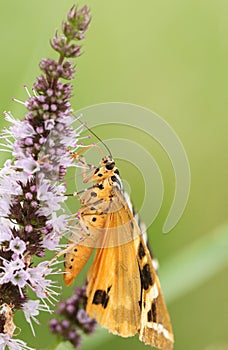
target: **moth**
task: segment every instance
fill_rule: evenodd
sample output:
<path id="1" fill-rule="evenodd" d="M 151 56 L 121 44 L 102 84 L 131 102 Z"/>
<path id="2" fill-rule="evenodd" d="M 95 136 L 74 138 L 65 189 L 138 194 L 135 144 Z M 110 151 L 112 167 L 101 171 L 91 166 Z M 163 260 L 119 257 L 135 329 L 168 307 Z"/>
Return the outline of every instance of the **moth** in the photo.
<path id="1" fill-rule="evenodd" d="M 85 239 L 78 244 L 71 244 L 70 249 L 65 256 L 65 265 L 64 282 L 68 286 L 76 277 L 88 260 L 94 249 L 96 249 L 94 260 L 87 275 L 87 303 L 86 310 L 89 316 L 96 319 L 99 324 L 110 332 L 125 337 L 130 337 L 138 333 L 141 341 L 151 346 L 164 350 L 169 350 L 173 348 L 174 339 L 170 319 L 162 293 L 158 277 L 155 270 L 150 253 L 142 235 L 140 228 L 128 204 L 122 188 L 119 172 L 111 155 L 101 159 L 100 165 L 89 176 L 85 177 L 84 182 L 92 182 L 92 186 L 85 190 L 80 198 L 81 207 L 78 213 L 78 229 L 85 233 Z"/>

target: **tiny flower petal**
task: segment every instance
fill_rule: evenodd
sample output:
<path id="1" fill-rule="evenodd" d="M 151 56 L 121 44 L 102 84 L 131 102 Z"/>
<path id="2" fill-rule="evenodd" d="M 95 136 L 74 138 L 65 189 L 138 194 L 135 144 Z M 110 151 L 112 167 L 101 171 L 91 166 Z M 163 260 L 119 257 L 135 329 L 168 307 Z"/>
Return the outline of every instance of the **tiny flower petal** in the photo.
<path id="1" fill-rule="evenodd" d="M 48 121 L 47 119 L 44 123 L 45 130 L 52 130 L 53 129 L 55 125 L 55 121 L 53 119 L 49 119 Z"/>
<path id="2" fill-rule="evenodd" d="M 5 241 L 10 241 L 12 238 L 12 232 L 10 228 L 10 226 L 8 220 L 5 220 L 5 223 L 3 218 L 1 218 L 0 225 L 0 244 Z"/>
<path id="3" fill-rule="evenodd" d="M 21 121 L 14 119 L 14 118 L 11 113 L 5 113 L 5 119 L 9 122 L 13 124 L 10 129 L 12 133 L 15 138 L 23 138 L 30 137 L 33 135 L 35 135 L 35 131 L 31 124 L 30 124 L 26 121 Z"/>
<path id="4" fill-rule="evenodd" d="M 0 333 L 0 350 L 4 350 L 7 346 L 9 350 L 35 350 L 32 348 L 27 346 L 27 344 L 23 341 L 18 339 L 14 339 L 10 338 L 10 336 L 6 334 Z"/>
<path id="5" fill-rule="evenodd" d="M 24 270 L 19 270 L 14 273 L 12 278 L 11 281 L 14 285 L 16 285 L 21 288 L 23 288 L 27 283 L 29 276 L 28 272 Z"/>
<path id="6" fill-rule="evenodd" d="M 42 244 L 42 247 L 51 251 L 52 250 L 56 250 L 60 240 L 60 237 L 53 235 L 53 233 L 49 233 L 51 234 L 44 236 Z"/>
<path id="7" fill-rule="evenodd" d="M 23 254 L 24 250 L 25 252 L 26 246 L 26 245 L 24 241 L 23 241 L 18 237 L 16 237 L 16 238 L 10 241 L 10 245 L 9 248 L 15 253 L 19 254 Z"/>
<path id="8" fill-rule="evenodd" d="M 47 224 L 51 224 L 55 233 L 60 233 L 65 231 L 67 227 L 67 220 L 69 220 L 69 216 L 63 214 L 59 216 L 56 215 L 56 212 L 53 212 L 52 215 L 52 219 L 47 221 Z"/>
<path id="9" fill-rule="evenodd" d="M 84 324 L 85 324 L 92 319 L 88 316 L 88 315 L 84 309 L 80 309 L 77 313 L 77 315 L 76 316 L 79 322 L 79 323 Z"/>
<path id="10" fill-rule="evenodd" d="M 15 162 L 15 166 L 22 169 L 27 173 L 31 175 L 32 174 L 37 173 L 35 172 L 39 171 L 40 167 L 39 163 L 32 158 L 27 158 L 25 159 L 20 159 L 16 161 Z"/>

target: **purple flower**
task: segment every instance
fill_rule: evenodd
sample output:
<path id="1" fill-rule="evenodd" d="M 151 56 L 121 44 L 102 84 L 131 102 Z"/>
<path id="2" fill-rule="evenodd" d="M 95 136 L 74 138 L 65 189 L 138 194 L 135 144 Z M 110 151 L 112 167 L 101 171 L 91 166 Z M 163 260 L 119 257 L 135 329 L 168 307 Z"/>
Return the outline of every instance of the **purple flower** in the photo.
<path id="1" fill-rule="evenodd" d="M 7 221 L 2 218 L 0 220 L 0 233 L 1 231 L 0 238 L 0 244 L 5 241 L 11 241 L 12 237 L 13 237 L 12 232 Z"/>
<path id="2" fill-rule="evenodd" d="M 28 300 L 28 301 L 24 303 L 22 308 L 23 310 L 26 321 L 30 324 L 33 333 L 35 336 L 35 332 L 33 326 L 32 321 L 39 325 L 39 322 L 35 316 L 38 316 L 40 311 L 46 311 L 50 313 L 51 311 L 48 305 L 43 303 L 42 305 L 40 301 L 41 300 Z"/>
<path id="3" fill-rule="evenodd" d="M 52 130 L 54 128 L 55 124 L 54 120 L 52 119 L 48 120 L 45 120 L 44 122 L 44 126 L 45 130 Z"/>
<path id="4" fill-rule="evenodd" d="M 19 168 L 24 170 L 26 174 L 31 175 L 39 171 L 40 170 L 40 166 L 38 162 L 36 161 L 31 157 L 29 158 L 23 158 L 16 161 L 15 162 L 15 167 Z"/>
<path id="5" fill-rule="evenodd" d="M 0 350 L 5 349 L 6 346 L 7 348 L 8 346 L 9 350 L 35 350 L 32 348 L 27 346 L 25 342 L 19 339 L 12 339 L 8 334 L 0 333 Z"/>
<path id="6" fill-rule="evenodd" d="M 11 240 L 9 246 L 10 250 L 19 255 L 24 253 L 23 252 L 25 251 L 26 247 L 26 246 L 25 242 L 18 237 L 14 238 L 16 239 Z"/>
<path id="7" fill-rule="evenodd" d="M 4 272 L 4 275 L 2 272 L 1 275 L 2 275 L 1 280 L 1 284 L 9 282 L 12 278 L 15 273 L 19 270 L 21 270 L 25 268 L 25 264 L 23 260 L 21 258 L 17 257 L 15 259 L 9 260 L 5 259 L 2 257 L 1 256 L 2 264 L 1 268 Z"/>
<path id="8" fill-rule="evenodd" d="M 49 325 L 51 332 L 60 335 L 63 339 L 71 342 L 74 347 L 78 348 L 81 343 L 81 337 L 79 333 L 90 334 L 94 332 L 96 328 L 96 321 L 88 316 L 85 310 L 86 300 L 87 302 L 86 291 L 86 286 L 81 287 L 76 287 L 74 294 L 64 302 L 59 303 L 59 306 L 57 312 L 61 318 L 61 320 L 54 319 L 50 321 Z"/>
<path id="9" fill-rule="evenodd" d="M 90 317 L 89 317 L 84 309 L 80 309 L 77 313 L 77 319 L 79 322 L 79 323 L 83 325 L 84 324 L 88 323 L 88 322 L 90 319 Z"/>
<path id="10" fill-rule="evenodd" d="M 21 297 L 24 298 L 23 292 L 22 290 L 27 284 L 27 283 L 29 276 L 28 272 L 24 270 L 21 269 L 16 271 L 15 272 L 10 280 L 10 282 L 14 285 L 18 287 Z"/>
<path id="11" fill-rule="evenodd" d="M 25 121 L 16 120 L 9 111 L 8 113 L 5 113 L 5 119 L 13 125 L 9 128 L 10 133 L 11 131 L 11 136 L 15 138 L 13 139 L 21 138 L 25 138 L 30 137 L 36 134 L 36 133 L 33 127 L 28 121 L 24 120 Z"/>
<path id="12" fill-rule="evenodd" d="M 1 138 L 5 143 L 5 150 L 10 151 L 15 161 L 6 161 L 0 172 L 0 304 L 0 350 L 4 350 L 7 346 L 11 350 L 30 349 L 23 341 L 13 338 L 16 327 L 13 321 L 15 311 L 22 311 L 34 334 L 32 322 L 39 323 L 37 318 L 41 311 L 51 312 L 49 305 L 54 306 L 60 293 L 56 291 L 56 283 L 49 277 L 59 272 L 48 260 L 35 264 L 34 257 L 39 258 L 45 256 L 45 249 L 59 251 L 59 242 L 63 231 L 67 229 L 68 216 L 59 212 L 62 204 L 68 197 L 64 197 L 65 187 L 62 182 L 67 169 L 72 163 L 70 151 L 76 149 L 80 139 L 81 127 L 77 130 L 72 129 L 73 120 L 70 99 L 72 95 L 72 85 L 61 80 L 72 80 L 75 71 L 74 64 L 67 59 L 78 57 L 81 53 L 81 46 L 76 44 L 75 40 L 81 40 L 89 23 L 89 11 L 72 9 L 63 29 L 63 33 L 55 35 L 51 42 L 52 47 L 60 53 L 58 61 L 50 59 L 43 59 L 40 64 L 42 75 L 37 78 L 31 95 L 25 85 L 28 97 L 24 103 L 27 113 L 23 121 L 15 119 L 10 112 L 4 112 L 5 118 L 11 125 L 8 129 L 3 130 Z M 68 326 L 69 322 L 65 321 L 61 325 L 57 324 L 57 328 L 64 329 L 69 333 Z M 74 334 L 73 344 L 79 343 L 80 335 Z M 31 300 L 27 290 L 32 290 L 36 299 Z"/>

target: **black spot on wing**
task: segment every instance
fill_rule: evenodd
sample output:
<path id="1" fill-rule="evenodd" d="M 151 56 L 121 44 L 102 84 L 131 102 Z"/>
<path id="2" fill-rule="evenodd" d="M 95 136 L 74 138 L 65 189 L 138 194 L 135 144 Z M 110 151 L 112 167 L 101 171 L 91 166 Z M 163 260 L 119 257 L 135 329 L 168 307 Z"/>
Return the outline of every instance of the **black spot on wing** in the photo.
<path id="1" fill-rule="evenodd" d="M 120 174 L 118 169 L 117 169 L 113 172 L 118 175 Z"/>
<path id="2" fill-rule="evenodd" d="M 151 307 L 151 311 L 150 309 L 147 314 L 147 318 L 148 322 L 156 322 L 156 306 L 155 302 L 153 302 Z"/>
<path id="3" fill-rule="evenodd" d="M 98 305 L 101 304 L 105 310 L 106 306 L 107 307 L 109 300 L 109 296 L 108 294 L 111 288 L 112 287 L 109 287 L 107 292 L 103 290 L 96 290 L 96 291 L 93 298 L 92 304 Z"/>
<path id="4" fill-rule="evenodd" d="M 95 175 L 100 169 L 98 168 L 96 168 L 94 172 Z"/>
<path id="5" fill-rule="evenodd" d="M 156 322 L 156 304 L 154 301 L 152 304 L 152 309 L 151 309 L 153 317 L 154 322 Z"/>
<path id="6" fill-rule="evenodd" d="M 146 290 L 151 286 L 152 286 L 153 283 L 150 269 L 149 264 L 145 264 L 142 270 L 141 271 L 140 277 L 141 279 L 142 288 L 145 290 Z"/>
<path id="7" fill-rule="evenodd" d="M 138 255 L 141 260 L 145 255 L 145 251 L 143 246 L 141 242 L 140 242 L 138 250 Z"/>
<path id="8" fill-rule="evenodd" d="M 92 191 L 91 194 L 90 192 L 91 197 L 97 197 L 97 193 Z"/>
<path id="9" fill-rule="evenodd" d="M 147 320 L 148 322 L 152 322 L 152 312 L 150 309 L 147 314 Z"/>
<path id="10" fill-rule="evenodd" d="M 143 287 L 142 289 L 142 282 L 141 284 L 140 296 L 139 305 L 141 311 L 142 309 L 142 294 L 143 290 L 142 292 Z M 142 275 L 139 263 L 138 265 L 140 276 L 140 280 L 142 281 Z"/>
<path id="11" fill-rule="evenodd" d="M 142 300 L 139 300 L 138 304 L 139 303 L 140 310 L 142 310 Z"/>
<path id="12" fill-rule="evenodd" d="M 113 183 L 119 184 L 118 185 L 120 188 L 122 187 L 121 184 L 121 183 L 118 178 L 114 175 L 110 177 L 112 178 L 110 179 L 114 182 Z"/>
<path id="13" fill-rule="evenodd" d="M 107 290 L 107 293 L 109 293 L 112 287 L 113 286 L 109 286 Z"/>
<path id="14" fill-rule="evenodd" d="M 100 184 L 95 186 L 97 187 L 101 190 L 105 189 L 104 188 L 103 184 Z"/>

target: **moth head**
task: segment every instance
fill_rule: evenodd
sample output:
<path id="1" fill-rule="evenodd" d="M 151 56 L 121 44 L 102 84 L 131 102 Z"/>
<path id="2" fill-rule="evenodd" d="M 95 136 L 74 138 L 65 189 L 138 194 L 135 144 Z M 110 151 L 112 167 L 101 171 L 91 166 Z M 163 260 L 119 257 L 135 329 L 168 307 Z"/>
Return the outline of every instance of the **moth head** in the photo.
<path id="1" fill-rule="evenodd" d="M 109 156 L 102 158 L 102 159 L 100 163 L 100 165 L 101 167 L 106 169 L 107 170 L 113 170 L 113 169 L 115 166 L 115 162 L 112 158 L 111 156 Z"/>

